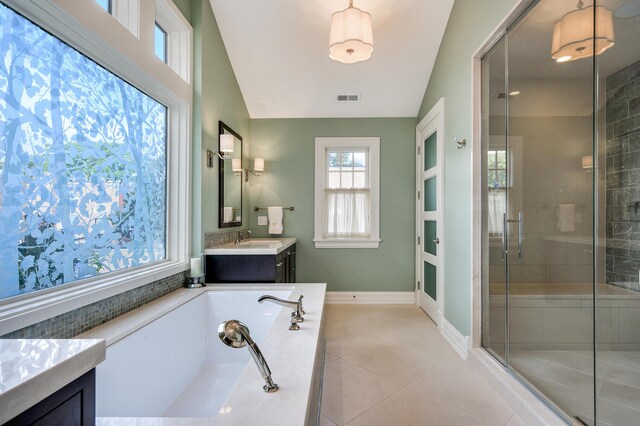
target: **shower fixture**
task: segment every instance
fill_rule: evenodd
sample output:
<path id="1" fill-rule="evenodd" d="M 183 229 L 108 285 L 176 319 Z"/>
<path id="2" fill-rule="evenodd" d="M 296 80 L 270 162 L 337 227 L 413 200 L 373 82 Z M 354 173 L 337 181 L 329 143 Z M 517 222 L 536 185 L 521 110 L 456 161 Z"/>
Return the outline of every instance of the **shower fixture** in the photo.
<path id="1" fill-rule="evenodd" d="M 224 344 L 232 348 L 241 348 L 246 346 L 255 362 L 260 372 L 266 383 L 263 387 L 264 391 L 270 393 L 276 392 L 279 388 L 273 381 L 271 377 L 271 372 L 267 363 L 257 344 L 251 339 L 248 327 L 240 321 L 236 320 L 229 320 L 220 324 L 218 328 L 218 336 Z"/>

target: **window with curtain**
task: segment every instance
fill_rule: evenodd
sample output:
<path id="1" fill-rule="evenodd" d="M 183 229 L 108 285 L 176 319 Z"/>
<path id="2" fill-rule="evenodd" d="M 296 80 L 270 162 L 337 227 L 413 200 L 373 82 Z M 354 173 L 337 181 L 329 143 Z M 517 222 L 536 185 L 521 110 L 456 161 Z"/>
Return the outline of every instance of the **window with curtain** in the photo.
<path id="1" fill-rule="evenodd" d="M 507 186 L 506 177 L 506 150 L 489 150 L 487 160 L 488 204 L 488 221 L 489 233 L 495 235 L 501 235 L 503 225 L 502 221 L 503 215 L 506 211 L 506 190 Z"/>
<path id="2" fill-rule="evenodd" d="M 327 168 L 325 192 L 325 217 L 324 238 L 368 238 L 370 234 L 370 191 L 368 167 L 368 150 L 352 150 L 346 151 L 328 150 L 327 155 Z"/>
<path id="3" fill-rule="evenodd" d="M 364 248 L 377 247 L 379 243 L 378 219 L 379 181 L 379 138 L 316 138 L 316 228 L 314 240 L 317 248 L 328 248 L 343 247 Z"/>

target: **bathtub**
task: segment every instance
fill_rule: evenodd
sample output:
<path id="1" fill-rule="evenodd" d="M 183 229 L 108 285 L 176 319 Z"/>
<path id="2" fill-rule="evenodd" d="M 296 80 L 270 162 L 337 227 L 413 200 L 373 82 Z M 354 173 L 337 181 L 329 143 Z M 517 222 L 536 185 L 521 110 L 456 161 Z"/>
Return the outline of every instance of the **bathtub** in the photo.
<path id="1" fill-rule="evenodd" d="M 325 284 L 298 284 L 289 286 L 241 285 L 228 286 L 211 285 L 200 289 L 179 290 L 88 332 L 80 337 L 103 338 L 107 341 L 106 360 L 96 368 L 96 412 L 98 424 L 159 424 L 168 425 L 209 424 L 242 425 L 260 424 L 273 425 L 294 425 L 317 424 L 319 416 L 319 398 L 324 349 L 321 324 Z M 267 394 L 262 389 L 264 382 L 247 349 L 232 349 L 221 343 L 217 335 L 218 325 L 229 318 L 245 322 L 271 368 L 273 380 L 281 387 L 278 392 Z M 291 310 L 272 303 L 258 303 L 257 298 L 265 293 L 292 300 L 304 295 L 304 307 L 307 313 L 299 331 L 288 331 Z"/>

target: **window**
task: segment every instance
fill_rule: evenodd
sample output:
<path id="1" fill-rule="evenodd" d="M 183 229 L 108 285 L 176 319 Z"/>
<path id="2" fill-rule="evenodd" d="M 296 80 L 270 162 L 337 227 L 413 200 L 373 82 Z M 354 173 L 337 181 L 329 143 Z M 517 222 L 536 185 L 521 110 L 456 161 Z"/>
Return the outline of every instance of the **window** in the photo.
<path id="1" fill-rule="evenodd" d="M 162 62 L 167 63 L 167 34 L 165 30 L 156 22 L 154 26 L 154 53 Z"/>
<path id="2" fill-rule="evenodd" d="M 506 150 L 489 150 L 487 159 L 488 163 L 487 171 L 488 173 L 488 184 L 491 189 L 502 189 L 506 188 Z"/>
<path id="3" fill-rule="evenodd" d="M 99 5 L 110 14 L 112 13 L 112 1 L 110 0 L 96 0 Z"/>
<path id="4" fill-rule="evenodd" d="M 315 187 L 315 236 L 314 240 L 316 248 L 378 248 L 379 240 L 379 138 L 369 137 L 367 138 L 316 138 L 315 145 L 316 170 Z"/>
<path id="5" fill-rule="evenodd" d="M 506 175 L 506 150 L 487 150 L 487 173 L 488 195 L 488 221 L 489 233 L 492 235 L 502 235 L 503 215 L 506 211 L 506 190 L 507 186 Z"/>
<path id="6" fill-rule="evenodd" d="M 0 206 L 0 235 L 0 299 L 40 290 L 115 271 L 165 259 L 166 195 L 166 127 L 167 108 L 5 6 L 0 5 L 0 26 L 6 39 L 0 71 L 0 96 L 4 101 L 0 111 L 0 184 L 2 199 Z"/>
<path id="7" fill-rule="evenodd" d="M 3 34 L 0 67 L 0 274 L 0 335 L 186 270 L 190 245 L 190 213 L 181 207 L 190 203 L 190 147 L 192 86 L 183 77 L 159 66 L 152 47 L 146 40 L 132 39 L 127 28 L 99 7 L 84 7 L 97 0 L 27 2 L 20 0 L 3 0 L 0 9 L 0 30 Z M 191 28 L 186 22 L 184 37 L 176 37 L 175 43 L 183 42 L 181 61 L 191 57 Z M 146 13 L 133 15 L 147 28 L 153 28 L 155 16 L 146 9 Z M 128 2 L 112 0 L 114 10 Z M 191 61 L 185 61 L 183 70 L 190 70 Z"/>

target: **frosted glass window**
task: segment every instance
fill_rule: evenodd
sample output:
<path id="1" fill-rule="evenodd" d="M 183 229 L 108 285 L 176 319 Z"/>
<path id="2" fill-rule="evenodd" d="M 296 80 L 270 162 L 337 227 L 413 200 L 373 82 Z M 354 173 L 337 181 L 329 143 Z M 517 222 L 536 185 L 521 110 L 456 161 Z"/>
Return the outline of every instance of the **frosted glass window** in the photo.
<path id="1" fill-rule="evenodd" d="M 75 281 L 166 259 L 166 187 L 167 165 L 166 132 L 167 108 L 4 5 L 0 5 L 1 56 L 0 67 L 0 274 L 0 299 L 67 284 Z"/>

